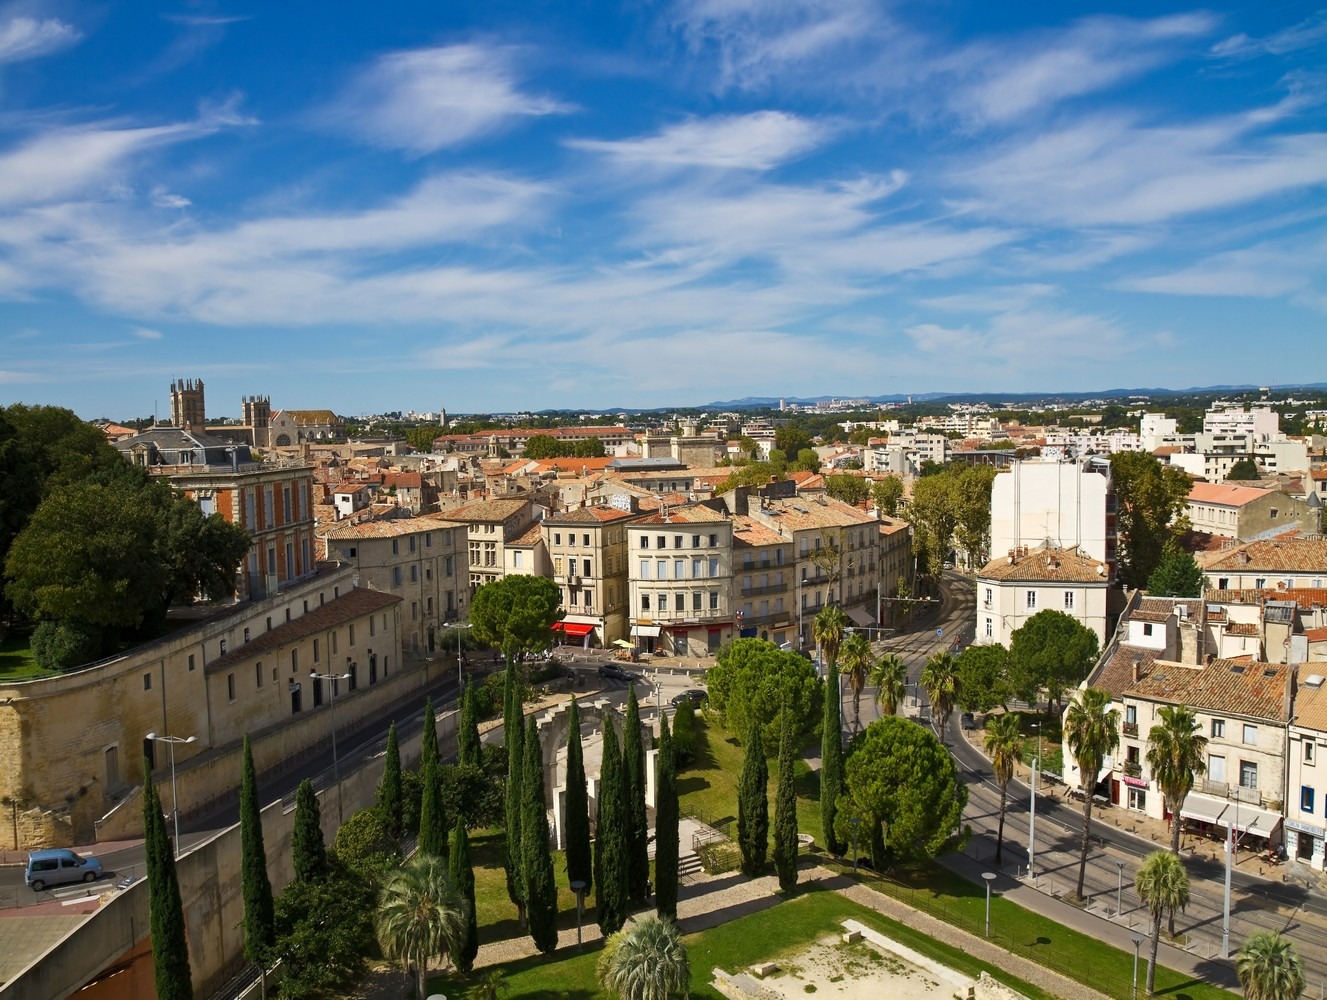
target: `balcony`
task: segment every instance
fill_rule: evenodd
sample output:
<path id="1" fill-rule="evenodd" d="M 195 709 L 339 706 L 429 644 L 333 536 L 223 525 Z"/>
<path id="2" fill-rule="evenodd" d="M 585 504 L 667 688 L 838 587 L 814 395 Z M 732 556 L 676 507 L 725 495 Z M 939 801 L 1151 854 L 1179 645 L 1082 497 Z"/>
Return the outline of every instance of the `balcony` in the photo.
<path id="1" fill-rule="evenodd" d="M 1138 726 L 1137 722 L 1129 722 L 1125 721 L 1122 726 L 1122 729 L 1125 736 L 1134 737 L 1138 737 Z"/>
<path id="2" fill-rule="evenodd" d="M 773 584 L 766 586 L 762 586 L 744 587 L 740 589 L 743 596 L 756 596 L 777 593 L 786 593 L 790 587 L 786 582 L 781 584 Z"/>
<path id="3" fill-rule="evenodd" d="M 1122 766 L 1124 774 L 1131 777 L 1140 777 L 1141 773 L 1141 763 L 1138 761 L 1132 761 L 1126 760 Z"/>
<path id="4" fill-rule="evenodd" d="M 554 582 L 561 585 L 562 584 L 573 587 L 578 587 L 582 585 L 583 577 L 577 574 L 566 574 L 562 575 L 555 575 Z"/>

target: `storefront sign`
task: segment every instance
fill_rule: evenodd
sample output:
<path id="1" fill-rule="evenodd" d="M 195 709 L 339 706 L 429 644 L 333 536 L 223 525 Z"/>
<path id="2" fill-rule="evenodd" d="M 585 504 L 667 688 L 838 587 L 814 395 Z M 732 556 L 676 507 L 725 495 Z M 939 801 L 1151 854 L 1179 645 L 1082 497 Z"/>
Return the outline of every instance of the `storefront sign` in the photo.
<path id="1" fill-rule="evenodd" d="M 1288 828 L 1320 838 L 1325 836 L 1324 830 L 1321 828 L 1286 818 L 1283 824 Z"/>
<path id="2" fill-rule="evenodd" d="M 1149 787 L 1149 783 L 1147 780 L 1125 775 L 1122 779 L 1124 783 L 1130 786 L 1140 788 L 1145 788 Z"/>

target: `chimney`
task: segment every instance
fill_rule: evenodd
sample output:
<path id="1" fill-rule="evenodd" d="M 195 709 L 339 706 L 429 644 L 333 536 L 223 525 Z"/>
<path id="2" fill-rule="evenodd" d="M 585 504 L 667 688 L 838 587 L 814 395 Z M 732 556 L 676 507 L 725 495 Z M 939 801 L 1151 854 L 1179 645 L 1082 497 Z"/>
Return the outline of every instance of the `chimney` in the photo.
<path id="1" fill-rule="evenodd" d="M 1139 655 L 1135 655 L 1132 662 L 1132 682 L 1136 684 L 1141 680 L 1141 658 Z"/>

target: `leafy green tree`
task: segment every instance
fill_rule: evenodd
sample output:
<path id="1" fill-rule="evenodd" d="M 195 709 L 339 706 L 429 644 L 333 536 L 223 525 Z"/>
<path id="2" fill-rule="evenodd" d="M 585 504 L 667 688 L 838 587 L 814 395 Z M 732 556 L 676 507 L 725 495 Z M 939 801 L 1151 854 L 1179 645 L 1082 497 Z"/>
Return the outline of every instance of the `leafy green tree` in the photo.
<path id="1" fill-rule="evenodd" d="M 1159 562 L 1147 581 L 1147 590 L 1151 595 L 1196 598 L 1201 597 L 1203 586 L 1203 573 L 1192 554 L 1182 549 L 1175 540 L 1171 539 L 1166 542 Z"/>
<path id="2" fill-rule="evenodd" d="M 292 856 L 294 876 L 297 880 L 309 881 L 325 877 L 328 871 L 328 858 L 322 830 L 319 800 L 310 780 L 306 778 L 299 785 L 296 797 L 296 813 L 292 835 Z"/>
<path id="3" fill-rule="evenodd" d="M 385 958 L 400 961 L 404 971 L 413 965 L 416 978 L 416 997 L 427 995 L 427 969 L 430 958 L 447 958 L 458 941 L 463 939 L 466 928 L 465 907 L 442 860 L 433 856 L 418 854 L 389 874 L 380 892 L 375 917 L 375 932 Z"/>
<path id="4" fill-rule="evenodd" d="M 517 906 L 522 926 L 525 922 L 525 898 L 521 861 L 522 783 L 524 775 L 524 719 L 517 671 L 511 665 L 509 660 L 504 689 L 504 742 L 507 754 L 507 774 L 505 804 L 506 837 L 504 852 L 507 888 L 510 900 Z"/>
<path id="5" fill-rule="evenodd" d="M 468 975 L 472 969 L 479 948 L 475 881 L 470 852 L 468 834 L 464 821 L 459 819 L 452 835 L 449 866 L 452 883 L 462 900 L 465 911 L 465 932 L 453 946 L 451 952 L 452 961 L 458 970 Z"/>
<path id="6" fill-rule="evenodd" d="M 1182 862 L 1175 854 L 1165 851 L 1154 851 L 1146 857 L 1136 873 L 1135 888 L 1152 918 L 1151 941 L 1145 989 L 1150 996 L 1154 991 L 1156 963 L 1162 917 L 1169 914 L 1172 937 L 1175 912 L 1186 908 L 1190 898 L 1190 880 Z"/>
<path id="7" fill-rule="evenodd" d="M 735 735 L 746 734 L 752 717 L 760 723 L 767 744 L 774 748 L 778 735 L 778 716 L 785 706 L 790 708 L 798 725 L 798 743 L 803 746 L 813 737 L 821 707 L 822 686 L 811 663 L 804 658 L 758 638 L 741 638 L 726 644 L 720 651 L 707 677 L 709 706 L 722 717 L 729 731 Z"/>
<path id="8" fill-rule="evenodd" d="M 404 831 L 402 777 L 399 747 L 395 723 L 389 725 L 384 763 L 384 771 L 377 789 L 376 805 L 381 810 L 388 834 L 393 840 L 399 843 Z"/>
<path id="9" fill-rule="evenodd" d="M 842 608 L 834 604 L 828 604 L 814 617 L 812 632 L 814 641 L 820 650 L 826 664 L 837 664 L 840 646 L 848 625 L 848 620 Z"/>
<path id="10" fill-rule="evenodd" d="M 326 874 L 312 879 L 297 879 L 288 884 L 275 906 L 277 941 L 275 955 L 282 962 L 281 996 L 301 1000 L 350 995 L 350 987 L 362 978 L 366 957 L 374 946 L 373 920 L 374 898 L 366 884 L 341 864 L 330 858 Z"/>
<path id="11" fill-rule="evenodd" d="M 1096 634 L 1070 615 L 1053 609 L 1044 609 L 1026 620 L 1012 635 L 1007 661 L 1007 671 L 1014 695 L 1024 702 L 1035 703 L 1043 690 L 1051 703 L 1061 702 L 1065 690 L 1076 686 L 1086 677 L 1098 658 L 1099 646 Z"/>
<path id="12" fill-rule="evenodd" d="M 645 754 L 641 734 L 641 725 L 637 698 L 633 685 L 629 689 L 622 739 L 623 753 L 623 813 L 626 823 L 629 896 L 639 904 L 645 900 L 649 878 L 648 833 L 645 798 Z"/>
<path id="13" fill-rule="evenodd" d="M 244 955 L 262 970 L 265 991 L 265 975 L 275 941 L 274 899 L 268 873 L 255 771 L 248 733 L 243 739 L 242 780 L 240 803 L 242 890 L 244 906 Z"/>
<path id="14" fill-rule="evenodd" d="M 1019 716 L 1011 713 L 1004 713 L 987 720 L 984 741 L 985 751 L 991 760 L 993 773 L 1000 790 L 1000 805 L 995 862 L 998 868 L 1002 858 L 1003 834 L 1006 814 L 1008 785 L 1013 776 L 1015 764 L 1021 759 L 1022 747 L 1021 720 Z"/>
<path id="15" fill-rule="evenodd" d="M 895 475 L 887 475 L 875 481 L 871 491 L 874 504 L 886 517 L 897 517 L 904 492 L 904 485 L 902 479 Z"/>
<path id="16" fill-rule="evenodd" d="M 959 550 L 963 552 L 966 564 L 970 568 L 978 568 L 989 560 L 991 533 L 991 487 L 996 474 L 995 467 L 987 465 L 963 466 L 954 474 L 955 482 L 952 495 L 956 504 L 956 516 L 954 539 Z"/>
<path id="17" fill-rule="evenodd" d="M 595 882 L 597 920 L 602 933 L 607 936 L 620 929 L 626 920 L 629 894 L 626 823 L 623 813 L 622 784 L 622 758 L 616 733 L 611 721 L 606 720 L 603 737 L 601 775 L 595 843 Z"/>
<path id="18" fill-rule="evenodd" d="M 882 655 L 876 663 L 871 673 L 870 684 L 877 689 L 877 704 L 882 715 L 891 716 L 896 714 L 906 694 L 907 682 L 907 667 L 901 656 L 896 653 L 890 652 Z"/>
<path id="19" fill-rule="evenodd" d="M 846 677 L 853 697 L 854 721 L 857 731 L 861 729 L 860 703 L 862 694 L 868 678 L 873 671 L 875 658 L 867 635 L 862 632 L 854 632 L 843 640 L 840 649 L 840 657 L 842 664 L 841 677 Z"/>
<path id="20" fill-rule="evenodd" d="M 536 719 L 530 717 L 524 741 L 524 774 L 522 782 L 521 861 L 528 927 L 536 948 L 543 954 L 549 954 L 557 948 L 557 891 L 549 843 L 549 829 L 545 801 L 542 753 Z"/>
<path id="21" fill-rule="evenodd" d="M 871 487 L 863 477 L 844 474 L 826 476 L 826 493 L 831 497 L 856 507 L 866 501 L 871 494 Z"/>
<path id="22" fill-rule="evenodd" d="M 435 755 L 431 758 L 425 758 L 422 769 L 422 790 L 418 839 L 418 851 L 441 858 L 447 857 L 447 815 L 443 798 L 441 770 L 442 766 Z"/>
<path id="23" fill-rule="evenodd" d="M 1183 704 L 1163 707 L 1159 711 L 1160 722 L 1152 727 L 1148 735 L 1149 746 L 1146 756 L 1154 780 L 1162 793 L 1166 809 L 1171 815 L 1171 851 L 1178 856 L 1181 827 L 1180 811 L 1197 777 L 1205 772 L 1207 739 L 1201 732 L 1201 726 L 1194 712 Z"/>
<path id="24" fill-rule="evenodd" d="M 797 883 L 798 846 L 795 781 L 795 749 L 792 737 L 794 726 L 786 716 L 778 753 L 778 779 L 776 789 L 774 833 L 774 859 L 781 889 L 790 893 Z"/>
<path id="25" fill-rule="evenodd" d="M 669 1000 L 688 997 L 691 977 L 688 955 L 677 928 L 671 919 L 649 914 L 636 922 L 630 929 L 617 931 L 607 940 L 596 964 L 596 979 L 605 991 L 624 1000 Z"/>
<path id="26" fill-rule="evenodd" d="M 586 893 L 590 892 L 593 881 L 593 860 L 588 809 L 588 790 L 583 758 L 580 717 L 577 701 L 573 695 L 567 715 L 568 735 L 565 797 L 564 801 L 566 849 L 565 858 L 568 883 L 584 882 Z"/>
<path id="27" fill-rule="evenodd" d="M 811 449 L 812 442 L 810 437 L 803 428 L 794 424 L 788 424 L 775 429 L 775 448 L 787 455 L 796 455 L 804 449 Z"/>
<path id="28" fill-rule="evenodd" d="M 919 682 L 934 710 L 934 719 L 938 728 L 939 738 L 943 743 L 948 719 L 957 703 L 961 689 L 961 681 L 956 658 L 950 653 L 946 651 L 931 655 L 922 671 Z"/>
<path id="29" fill-rule="evenodd" d="M 959 780 L 955 761 L 933 733 L 912 721 L 894 716 L 875 721 L 853 739 L 845 765 L 845 792 L 861 815 L 869 817 L 864 833 L 874 841 L 878 837 L 880 850 L 872 850 L 877 863 L 891 857 L 906 861 L 930 859 L 952 846 L 960 835 L 962 814 L 967 798 L 967 789 Z"/>
<path id="30" fill-rule="evenodd" d="M 1302 995 L 1305 985 L 1305 976 L 1302 961 L 1291 941 L 1275 931 L 1259 931 L 1249 936 L 1236 954 L 1236 970 L 1246 1000 L 1295 1000 Z"/>
<path id="31" fill-rule="evenodd" d="M 656 833 L 655 882 L 656 910 L 660 916 L 675 919 L 678 899 L 680 839 L 679 820 L 680 814 L 673 740 L 666 713 L 660 715 L 660 745 L 656 763 Z"/>
<path id="32" fill-rule="evenodd" d="M 815 473 L 819 472 L 821 464 L 818 454 L 812 448 L 805 448 L 797 451 L 796 465 L 801 469 Z"/>
<path id="33" fill-rule="evenodd" d="M 516 573 L 483 585 L 475 592 L 470 609 L 471 630 L 477 641 L 501 648 L 509 666 L 516 664 L 518 653 L 542 650 L 548 647 L 552 639 L 551 626 L 559 620 L 561 597 L 559 589 L 549 578 Z"/>
<path id="34" fill-rule="evenodd" d="M 564 450 L 560 441 L 551 435 L 543 434 L 535 434 L 528 438 L 522 454 L 525 459 L 540 460 L 552 458 L 563 457 Z"/>
<path id="35" fill-rule="evenodd" d="M 1244 458 L 1234 463 L 1228 471 L 1225 478 L 1226 482 L 1247 482 L 1260 480 L 1261 476 L 1258 466 L 1255 460 L 1251 458 Z"/>
<path id="36" fill-rule="evenodd" d="M 674 762 L 676 767 L 685 767 L 691 763 L 695 752 L 696 742 L 695 719 L 695 708 L 689 700 L 679 706 L 674 716 L 672 737 Z"/>
<path id="37" fill-rule="evenodd" d="M 1105 757 L 1115 751 L 1119 744 L 1118 710 L 1110 708 L 1111 694 L 1099 689 L 1088 687 L 1081 690 L 1070 704 L 1065 718 L 1064 735 L 1080 772 L 1080 781 L 1084 802 L 1079 876 L 1077 886 L 1077 898 L 1082 899 L 1087 856 L 1090 846 L 1090 826 L 1095 786 Z"/>
<path id="38" fill-rule="evenodd" d="M 406 441 L 414 451 L 428 454 L 433 452 L 435 440 L 444 432 L 439 425 L 429 423 L 410 428 L 406 432 Z"/>
<path id="39" fill-rule="evenodd" d="M 826 834 L 826 847 L 832 855 L 843 855 L 844 843 L 838 835 L 835 817 L 844 784 L 844 755 L 842 739 L 841 698 L 837 660 L 829 660 L 823 703 L 822 736 L 822 755 L 820 775 L 820 804 L 822 824 Z"/>
<path id="40" fill-rule="evenodd" d="M 145 759 L 143 805 L 144 812 L 146 869 L 149 888 L 149 911 L 156 995 L 163 1000 L 192 1000 L 192 984 L 182 904 L 174 859 L 174 850 L 168 834 L 160 800 L 152 780 L 150 763 Z"/>
<path id="41" fill-rule="evenodd" d="M 1007 669 L 1008 652 L 1001 644 L 970 645 L 957 657 L 958 687 L 957 704 L 966 712 L 988 712 L 994 708 L 1006 706 L 1011 696 Z"/>
<path id="42" fill-rule="evenodd" d="M 1172 537 L 1172 525 L 1185 510 L 1191 486 L 1188 476 L 1177 467 L 1164 466 L 1149 452 L 1117 452 L 1109 456 L 1117 501 L 1120 548 L 1120 577 L 1130 587 L 1143 587 L 1159 563 L 1165 543 Z"/>
<path id="43" fill-rule="evenodd" d="M 436 715 L 431 697 L 427 697 L 426 701 L 421 739 L 420 760 L 421 771 L 425 762 L 431 759 L 435 761 L 439 760 L 436 719 Z"/>
<path id="44" fill-rule="evenodd" d="M 761 726 L 752 719 L 744 745 L 744 762 L 738 785 L 738 839 L 742 857 L 741 871 L 749 877 L 755 877 L 764 866 L 768 854 L 769 814 L 767 793 L 768 770 L 761 734 Z"/>
<path id="45" fill-rule="evenodd" d="M 901 515 L 913 526 L 913 540 L 918 576 L 933 583 L 941 575 L 944 560 L 954 545 L 954 532 L 958 522 L 958 500 L 953 476 L 937 474 L 918 478 L 914 483 L 912 499 Z"/>
<path id="46" fill-rule="evenodd" d="M 480 767 L 482 746 L 478 729 L 478 717 L 475 693 L 473 683 L 466 682 L 462 698 L 462 708 L 458 739 L 458 764 Z"/>
<path id="47" fill-rule="evenodd" d="M 387 872 L 399 865 L 401 858 L 399 843 L 391 838 L 381 810 L 375 807 L 358 810 L 337 828 L 334 845 L 336 857 L 353 873 L 374 890 L 381 884 Z"/>
<path id="48" fill-rule="evenodd" d="M 92 662 L 100 657 L 105 647 L 105 628 L 71 619 L 39 621 L 31 634 L 30 646 L 34 659 L 42 668 L 64 671 Z"/>

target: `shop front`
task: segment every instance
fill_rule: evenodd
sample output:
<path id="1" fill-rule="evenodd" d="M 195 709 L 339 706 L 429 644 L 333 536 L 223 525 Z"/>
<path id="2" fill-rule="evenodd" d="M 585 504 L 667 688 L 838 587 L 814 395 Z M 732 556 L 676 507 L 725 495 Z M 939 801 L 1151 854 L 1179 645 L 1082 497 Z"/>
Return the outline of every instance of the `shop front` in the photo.
<path id="1" fill-rule="evenodd" d="M 1286 818 L 1284 822 L 1284 834 L 1286 854 L 1290 858 L 1318 870 L 1324 870 L 1324 840 L 1327 836 L 1327 832 L 1317 826 Z"/>

